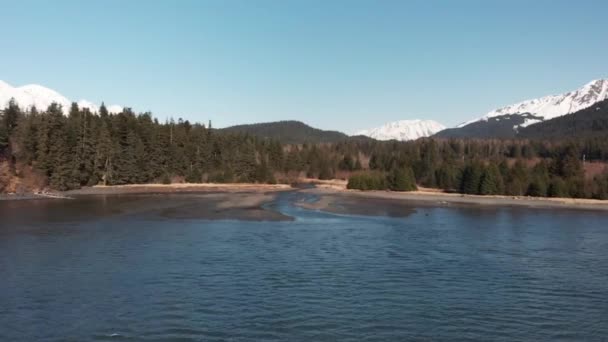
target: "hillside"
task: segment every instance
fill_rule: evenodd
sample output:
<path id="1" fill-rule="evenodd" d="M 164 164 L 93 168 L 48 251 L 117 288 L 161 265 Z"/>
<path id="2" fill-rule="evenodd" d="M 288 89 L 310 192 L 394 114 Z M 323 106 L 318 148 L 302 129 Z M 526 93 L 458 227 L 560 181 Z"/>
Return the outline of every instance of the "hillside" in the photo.
<path id="1" fill-rule="evenodd" d="M 592 136 L 608 136 L 608 99 L 595 104 L 591 107 L 581 110 L 575 113 L 559 117 L 522 128 L 517 136 L 527 138 L 539 138 L 543 139 L 552 138 Z"/>
<path id="2" fill-rule="evenodd" d="M 589 108 L 595 104 L 608 98 L 608 80 L 601 79 L 592 81 L 578 89 L 558 95 L 551 95 L 524 101 L 493 110 L 479 118 L 465 122 L 454 128 L 442 131 L 435 136 L 445 138 L 514 138 L 524 128 L 540 122 L 551 120 Z"/>
<path id="3" fill-rule="evenodd" d="M 527 120 L 535 120 L 539 118 L 531 114 L 527 113 L 525 114 L 509 115 L 505 115 L 498 117 L 493 117 L 486 120 L 474 122 L 462 127 L 446 129 L 437 133 L 432 137 L 443 138 L 466 138 L 489 139 L 500 138 L 504 139 L 509 138 L 515 138 L 517 135 L 517 128 L 525 124 Z"/>
<path id="4" fill-rule="evenodd" d="M 312 143 L 322 143 L 343 141 L 350 137 L 343 133 L 335 131 L 329 131 L 317 129 L 298 121 L 279 121 L 277 122 L 249 124 L 233 126 L 221 129 L 220 130 L 224 132 L 235 133 L 246 133 L 258 137 L 275 139 L 288 144 L 297 144 L 309 142 Z"/>

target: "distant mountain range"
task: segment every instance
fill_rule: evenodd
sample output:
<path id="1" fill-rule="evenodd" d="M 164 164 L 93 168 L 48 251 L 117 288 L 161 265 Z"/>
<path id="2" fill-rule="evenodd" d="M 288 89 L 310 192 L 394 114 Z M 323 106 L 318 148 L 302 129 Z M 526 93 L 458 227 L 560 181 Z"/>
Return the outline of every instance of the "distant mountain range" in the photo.
<path id="1" fill-rule="evenodd" d="M 427 137 L 445 129 L 445 126 L 433 120 L 400 120 L 402 121 L 391 122 L 379 127 L 358 132 L 357 134 L 367 136 L 379 140 L 397 140 L 402 141 L 415 140 L 422 137 Z"/>
<path id="2" fill-rule="evenodd" d="M 59 93 L 53 90 L 37 84 L 32 84 L 19 87 L 14 87 L 7 83 L 0 80 L 0 109 L 6 108 L 11 98 L 14 98 L 17 104 L 22 108 L 29 109 L 33 106 L 40 110 L 45 110 L 53 103 L 60 104 L 65 112 L 69 111 L 72 101 Z M 86 100 L 80 100 L 77 102 L 80 108 L 88 108 L 92 112 L 98 112 L 99 107 L 91 102 Z M 107 106 L 108 111 L 112 113 L 119 113 L 124 109 L 120 106 L 116 105 Z"/>
<path id="3" fill-rule="evenodd" d="M 591 82 L 576 90 L 558 95 L 551 95 L 536 99 L 532 99 L 494 110 L 479 118 L 464 123 L 454 128 L 444 130 L 435 135 L 436 137 L 473 138 L 510 138 L 517 137 L 519 131 L 526 127 L 541 123 L 586 109 L 601 101 L 608 99 L 608 80 L 600 79 Z"/>
<path id="4" fill-rule="evenodd" d="M 608 132 L 606 101 L 608 97 L 608 79 L 601 79 L 590 82 L 579 89 L 558 95 L 554 95 L 528 100 L 494 110 L 479 118 L 465 122 L 453 128 L 447 128 L 438 122 L 430 120 L 404 120 L 388 123 L 379 127 L 361 131 L 351 137 L 341 132 L 316 129 L 298 121 L 284 121 L 241 125 L 220 129 L 221 131 L 246 133 L 260 137 L 277 139 L 285 143 L 326 143 L 343 141 L 349 139 L 366 139 L 406 141 L 431 136 L 441 138 L 477 138 L 486 139 L 526 137 L 553 138 L 564 136 L 587 134 L 597 135 Z M 23 108 L 28 109 L 35 105 L 38 109 L 45 109 L 53 102 L 60 104 L 66 113 L 70 108 L 72 101 L 54 90 L 36 84 L 14 87 L 0 80 L 0 109 L 5 108 L 12 97 Z M 98 112 L 98 105 L 81 99 L 77 104 L 82 108 L 88 108 L 93 112 Z M 109 112 L 118 113 L 124 109 L 120 106 L 107 106 Z"/>

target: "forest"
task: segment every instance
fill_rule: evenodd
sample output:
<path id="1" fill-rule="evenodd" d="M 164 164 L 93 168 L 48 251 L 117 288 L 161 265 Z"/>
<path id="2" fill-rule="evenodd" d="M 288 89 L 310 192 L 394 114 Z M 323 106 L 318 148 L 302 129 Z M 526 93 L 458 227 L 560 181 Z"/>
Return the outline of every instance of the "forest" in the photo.
<path id="1" fill-rule="evenodd" d="M 206 125 L 181 119 L 160 122 L 149 113 L 135 113 L 128 108 L 117 114 L 110 114 L 102 104 L 98 114 L 73 104 L 66 115 L 58 105 L 54 104 L 45 109 L 22 110 L 13 100 L 6 109 L 0 112 L 0 161 L 5 167 L 4 175 L 0 173 L 0 192 L 11 191 L 8 179 L 20 179 L 23 191 L 44 187 L 56 190 L 66 190 L 101 184 L 110 185 L 149 183 L 200 182 L 294 183 L 304 178 L 331 179 L 335 178 L 348 179 L 350 189 L 410 191 L 420 186 L 468 194 L 521 196 L 542 196 L 608 199 L 608 175 L 605 171 L 585 172 L 590 164 L 601 165 L 608 160 L 608 140 L 596 135 L 555 140 L 547 139 L 451 139 L 429 138 L 409 142 L 383 141 L 347 137 L 336 142 L 318 142 L 318 136 L 311 136 L 309 142 L 291 143 L 257 136 L 244 132 L 214 129 L 210 122 Z M 287 136 L 301 136 L 302 132 L 283 132 Z M 295 131 L 300 126 L 289 124 Z"/>

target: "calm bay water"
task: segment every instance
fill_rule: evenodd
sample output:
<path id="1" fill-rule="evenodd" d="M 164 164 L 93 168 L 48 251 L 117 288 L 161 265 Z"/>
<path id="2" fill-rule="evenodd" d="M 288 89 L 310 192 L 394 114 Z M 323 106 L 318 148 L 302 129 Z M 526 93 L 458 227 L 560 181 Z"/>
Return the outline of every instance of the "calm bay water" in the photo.
<path id="1" fill-rule="evenodd" d="M 0 341 L 120 341 L 124 340 L 165 341 L 401 341 L 405 340 L 538 341 L 603 341 L 608 339 L 608 214 L 591 212 L 517 209 L 418 208 L 406 218 L 368 217 L 324 214 L 291 206 L 292 195 L 285 195 L 273 207 L 297 219 L 292 222 L 251 222 L 172 219 L 147 210 L 122 214 L 104 210 L 106 202 L 116 199 L 102 197 L 80 201 L 0 202 Z"/>

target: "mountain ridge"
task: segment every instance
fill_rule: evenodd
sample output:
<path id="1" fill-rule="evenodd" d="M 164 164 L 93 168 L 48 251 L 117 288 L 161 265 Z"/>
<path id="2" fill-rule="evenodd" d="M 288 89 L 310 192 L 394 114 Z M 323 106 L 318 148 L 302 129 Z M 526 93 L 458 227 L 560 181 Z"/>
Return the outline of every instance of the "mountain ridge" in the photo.
<path id="1" fill-rule="evenodd" d="M 414 119 L 412 120 L 402 120 L 389 122 L 381 126 L 366 130 L 359 131 L 356 135 L 360 135 L 367 136 L 374 139 L 381 140 L 393 140 L 404 141 L 415 140 L 419 138 L 431 136 L 440 131 L 446 129 L 446 126 L 434 120 L 428 120 Z"/>
<path id="2" fill-rule="evenodd" d="M 329 130 L 322 130 L 308 125 L 300 121 L 292 120 L 282 120 L 284 121 L 267 122 L 237 125 L 219 129 L 221 132 L 244 133 L 263 138 L 275 139 L 284 143 L 297 144 L 309 142 L 322 143 L 329 143 L 347 140 L 353 138 L 341 132 Z"/>
<path id="3" fill-rule="evenodd" d="M 590 107 L 599 102 L 608 99 L 608 79 L 596 79 L 575 90 L 556 95 L 550 95 L 523 101 L 493 110 L 481 117 L 467 121 L 455 127 L 439 132 L 433 136 L 444 138 L 512 138 L 518 136 L 518 131 L 532 125 L 544 122 L 570 114 L 576 113 Z"/>

